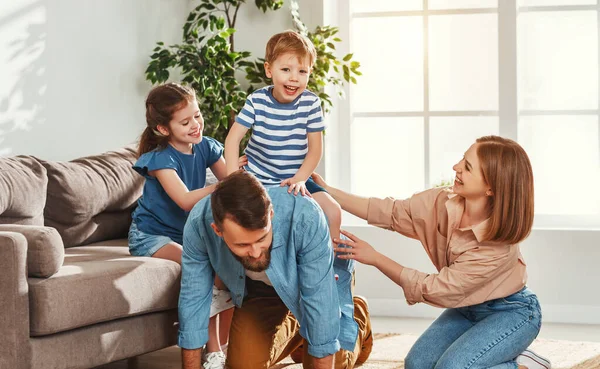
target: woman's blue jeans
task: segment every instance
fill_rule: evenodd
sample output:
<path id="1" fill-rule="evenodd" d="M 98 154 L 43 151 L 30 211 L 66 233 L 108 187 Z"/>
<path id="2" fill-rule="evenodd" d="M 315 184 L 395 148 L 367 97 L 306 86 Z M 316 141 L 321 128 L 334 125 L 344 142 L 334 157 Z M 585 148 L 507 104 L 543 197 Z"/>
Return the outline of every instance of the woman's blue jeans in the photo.
<path id="1" fill-rule="evenodd" d="M 537 296 L 526 287 L 520 291 L 508 297 L 492 300 L 476 305 L 445 310 L 420 337 L 409 352 L 405 360 L 405 369 L 480 369 L 487 368 L 500 369 L 519 368 L 514 359 L 529 346 L 537 336 L 541 327 L 541 311 Z"/>

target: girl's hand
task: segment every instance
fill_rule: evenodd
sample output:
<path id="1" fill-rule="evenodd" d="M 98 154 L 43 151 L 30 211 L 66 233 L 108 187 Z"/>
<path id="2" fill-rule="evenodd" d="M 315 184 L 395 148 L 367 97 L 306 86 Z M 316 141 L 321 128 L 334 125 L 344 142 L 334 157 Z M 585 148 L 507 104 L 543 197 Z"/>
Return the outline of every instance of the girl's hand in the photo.
<path id="1" fill-rule="evenodd" d="M 304 196 L 312 197 L 310 193 L 307 189 L 306 186 L 305 181 L 295 179 L 294 177 L 285 180 L 281 182 L 280 186 L 289 186 L 288 193 L 292 193 L 293 190 L 295 196 L 299 193 L 301 193 L 303 197 Z"/>
<path id="2" fill-rule="evenodd" d="M 343 259 L 352 259 L 367 265 L 373 265 L 381 258 L 381 254 L 374 249 L 370 244 L 360 239 L 351 233 L 341 229 L 341 233 L 350 239 L 348 240 L 335 238 L 334 241 L 337 244 L 341 244 L 349 247 L 335 247 L 334 250 L 337 254 L 337 257 Z"/>
<path id="3" fill-rule="evenodd" d="M 311 175 L 311 177 L 316 184 L 324 188 L 327 188 L 327 184 L 321 176 L 315 172 L 314 171 Z"/>
<path id="4" fill-rule="evenodd" d="M 238 162 L 238 169 L 240 169 L 246 165 L 248 164 L 248 160 L 246 155 L 242 155 L 244 156 L 239 157 Z"/>

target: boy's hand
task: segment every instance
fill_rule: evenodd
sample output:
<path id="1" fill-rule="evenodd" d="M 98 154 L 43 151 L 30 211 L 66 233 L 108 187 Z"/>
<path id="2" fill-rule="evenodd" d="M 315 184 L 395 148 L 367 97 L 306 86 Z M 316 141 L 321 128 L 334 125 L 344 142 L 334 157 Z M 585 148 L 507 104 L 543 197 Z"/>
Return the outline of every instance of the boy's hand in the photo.
<path id="1" fill-rule="evenodd" d="M 281 182 L 281 186 L 289 186 L 288 193 L 292 193 L 292 191 L 294 191 L 294 195 L 301 193 L 303 197 L 304 196 L 312 197 L 309 191 L 307 190 L 306 185 L 304 180 L 298 180 L 294 177 L 285 180 Z"/>
<path id="2" fill-rule="evenodd" d="M 238 169 L 240 169 L 244 167 L 244 166 L 248 164 L 248 160 L 246 155 L 242 155 L 238 160 Z"/>

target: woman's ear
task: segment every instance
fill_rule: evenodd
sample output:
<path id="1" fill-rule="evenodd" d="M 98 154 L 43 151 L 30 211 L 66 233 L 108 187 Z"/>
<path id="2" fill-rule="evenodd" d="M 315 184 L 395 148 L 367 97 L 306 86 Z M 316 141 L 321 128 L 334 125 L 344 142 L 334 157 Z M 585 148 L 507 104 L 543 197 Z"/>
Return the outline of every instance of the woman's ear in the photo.
<path id="1" fill-rule="evenodd" d="M 493 191 L 491 189 L 487 189 L 485 194 L 487 195 L 485 196 L 493 196 Z"/>

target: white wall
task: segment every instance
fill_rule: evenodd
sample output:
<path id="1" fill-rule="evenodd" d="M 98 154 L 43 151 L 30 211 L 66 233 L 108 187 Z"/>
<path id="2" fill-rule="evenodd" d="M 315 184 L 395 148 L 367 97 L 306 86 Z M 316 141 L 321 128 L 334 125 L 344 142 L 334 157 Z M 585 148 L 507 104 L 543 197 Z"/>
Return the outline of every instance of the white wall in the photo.
<path id="1" fill-rule="evenodd" d="M 102 1 L 52 0 L 12 0 L 0 2 L 0 156 L 31 154 L 45 159 L 64 160 L 120 147 L 136 140 L 144 126 L 144 99 L 151 86 L 144 78 L 144 71 L 156 41 L 177 42 L 181 36 L 181 25 L 187 15 L 188 0 L 112 0 Z"/>
<path id="2" fill-rule="evenodd" d="M 119 147 L 136 140 L 144 126 L 144 98 L 151 86 L 143 76 L 150 52 L 158 39 L 172 44 L 180 40 L 182 23 L 194 1 L 186 0 L 111 0 L 100 2 L 65 0 L 34 1 L 24 0 L 0 1 L 0 155 L 32 154 L 49 160 L 66 160 Z M 538 294 L 543 303 L 545 321 L 600 323 L 600 269 L 596 266 L 600 258 L 600 231 L 583 231 L 535 230 L 521 248 L 528 263 L 529 284 Z M 436 316 L 441 311 L 424 305 L 406 306 L 401 289 L 371 267 L 358 266 L 357 292 L 369 297 L 374 314 L 402 316 Z M 291 27 L 287 1 L 282 10 L 265 15 L 250 2 L 241 8 L 237 25 L 236 50 L 250 50 L 257 57 L 263 57 L 265 43 L 271 35 Z M 402 264 L 425 271 L 434 271 L 420 245 L 399 235 L 371 227 L 349 226 L 350 231 L 365 239 Z M 301 0 L 301 15 L 311 29 L 335 9 L 323 9 L 323 0 Z M 326 116 L 329 125 L 327 141 L 335 135 L 335 115 Z"/>

